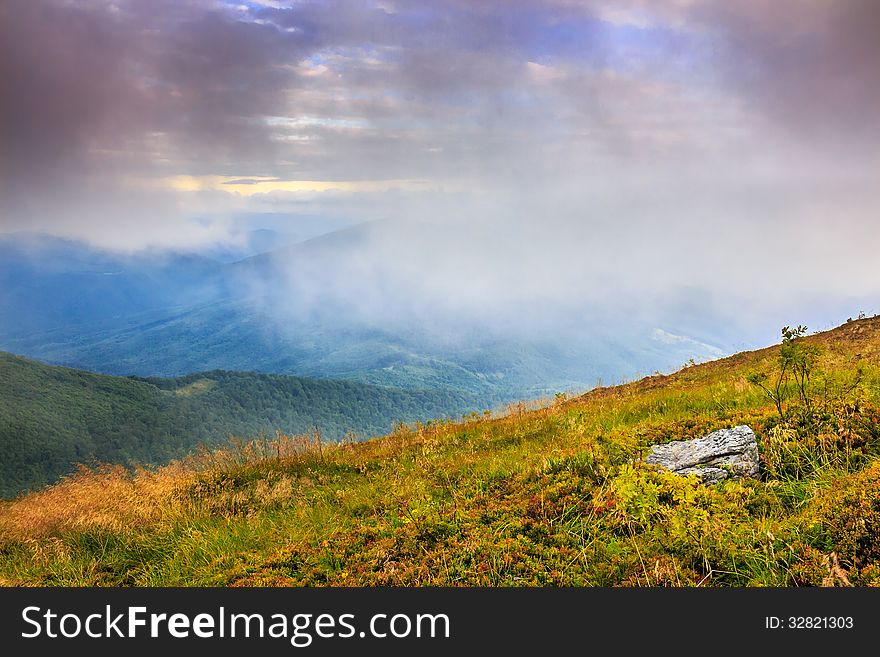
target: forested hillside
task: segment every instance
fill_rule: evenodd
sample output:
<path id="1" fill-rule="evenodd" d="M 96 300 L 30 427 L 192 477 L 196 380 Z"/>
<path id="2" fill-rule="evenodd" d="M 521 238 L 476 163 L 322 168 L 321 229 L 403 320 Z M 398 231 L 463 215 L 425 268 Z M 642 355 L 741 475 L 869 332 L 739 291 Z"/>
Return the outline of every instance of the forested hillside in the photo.
<path id="1" fill-rule="evenodd" d="M 277 430 L 293 434 L 320 431 L 324 439 L 336 440 L 351 432 L 361 438 L 385 433 L 398 421 L 407 422 L 460 414 L 473 404 L 464 396 L 442 391 L 405 391 L 353 382 L 216 371 L 174 379 L 140 379 L 110 376 L 46 365 L 0 351 L 0 495 L 7 496 L 51 482 L 72 471 L 77 463 L 108 462 L 154 464 L 185 455 L 200 443 L 216 446 L 236 437 L 274 436 Z"/>

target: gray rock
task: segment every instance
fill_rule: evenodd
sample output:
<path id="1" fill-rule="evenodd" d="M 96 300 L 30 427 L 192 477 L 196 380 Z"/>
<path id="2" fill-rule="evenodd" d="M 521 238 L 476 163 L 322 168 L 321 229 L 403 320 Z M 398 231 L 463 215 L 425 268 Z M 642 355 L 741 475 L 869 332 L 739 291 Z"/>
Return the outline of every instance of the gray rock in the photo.
<path id="1" fill-rule="evenodd" d="M 677 474 L 684 476 L 695 474 L 705 483 L 715 483 L 725 479 L 758 478 L 760 470 L 760 465 L 756 438 L 752 429 L 744 424 L 732 428 L 715 431 L 702 438 L 684 441 L 678 441 L 652 446 L 650 454 L 646 458 L 647 463 L 658 465 Z"/>

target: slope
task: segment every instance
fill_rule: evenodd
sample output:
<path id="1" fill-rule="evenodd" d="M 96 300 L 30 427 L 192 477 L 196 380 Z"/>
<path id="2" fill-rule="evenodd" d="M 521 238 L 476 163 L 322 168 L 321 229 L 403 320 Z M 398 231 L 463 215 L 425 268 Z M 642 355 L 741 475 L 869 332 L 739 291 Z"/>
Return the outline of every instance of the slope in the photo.
<path id="1" fill-rule="evenodd" d="M 873 317 L 797 341 L 798 348 L 817 351 L 807 392 L 811 407 L 802 405 L 789 379 L 782 418 L 762 390 L 747 381 L 752 372 L 778 377 L 778 346 L 615 387 L 605 388 L 537 410 L 515 407 L 502 417 L 415 426 L 380 439 L 318 450 L 308 439 L 283 437 L 269 447 L 254 444 L 131 474 L 114 469 L 86 472 L 0 508 L 0 580 L 8 584 L 215 585 L 611 585 L 726 586 L 880 585 L 880 318 Z M 763 474 L 758 481 L 729 481 L 710 487 L 646 466 L 640 458 L 650 444 L 692 437 L 744 422 L 754 428 L 759 440 Z"/>

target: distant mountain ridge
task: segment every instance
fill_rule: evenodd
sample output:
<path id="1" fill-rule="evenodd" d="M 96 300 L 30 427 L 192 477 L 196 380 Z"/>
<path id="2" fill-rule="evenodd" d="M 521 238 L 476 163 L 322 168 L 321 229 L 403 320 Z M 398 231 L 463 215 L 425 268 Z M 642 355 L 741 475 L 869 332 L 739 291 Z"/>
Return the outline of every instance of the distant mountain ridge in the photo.
<path id="1" fill-rule="evenodd" d="M 26 247 L 12 239 L 0 240 L 0 349 L 61 365 L 118 375 L 177 376 L 212 369 L 237 370 L 346 379 L 413 390 L 446 389 L 481 399 L 484 404 L 590 388 L 596 384 L 621 381 L 656 370 L 666 371 L 687 361 L 711 359 L 723 353 L 708 337 L 691 338 L 672 327 L 659 327 L 628 317 L 594 319 L 586 308 L 581 320 L 541 330 L 527 327 L 515 317 L 497 321 L 502 328 L 431 306 L 429 296 L 420 297 L 419 281 L 401 282 L 392 268 L 379 269 L 364 253 L 378 246 L 381 255 L 390 260 L 409 234 L 427 229 L 386 222 L 370 222 L 347 227 L 230 264 L 197 255 L 145 253 L 130 255 L 103 252 L 78 243 L 46 237 Z M 522 307 L 524 321 L 541 315 L 541 309 Z"/>

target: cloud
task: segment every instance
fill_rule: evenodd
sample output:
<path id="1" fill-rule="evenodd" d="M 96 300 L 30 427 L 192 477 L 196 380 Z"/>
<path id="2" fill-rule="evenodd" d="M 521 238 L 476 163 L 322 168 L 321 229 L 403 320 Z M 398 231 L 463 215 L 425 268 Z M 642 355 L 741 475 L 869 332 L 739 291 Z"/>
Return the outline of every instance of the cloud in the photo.
<path id="1" fill-rule="evenodd" d="M 155 182 L 170 174 L 244 172 L 269 168 L 277 157 L 269 131 L 259 117 L 285 107 L 288 82 L 294 76 L 274 66 L 292 52 L 287 35 L 253 22 L 233 21 L 226 11 L 206 2 L 79 3 L 12 1 L 0 7 L 0 83 L 4 92 L 0 110 L 3 150 L 0 167 L 3 224 L 11 228 L 36 227 L 65 234 L 76 234 L 111 245 L 133 248 L 143 245 L 217 239 L 223 232 L 181 225 L 192 208 L 176 189 L 157 189 Z"/>
<path id="2" fill-rule="evenodd" d="M 300 2 L 286 7 L 260 6 L 244 11 L 218 3 L 176 2 L 63 3 L 42 1 L 5 3 L 3 85 L 10 92 L 4 104 L 4 179 L 19 197 L 40 196 L 48 176 L 62 195 L 84 185 L 83 177 L 183 175 L 274 176 L 289 179 L 363 178 L 366 168 L 391 178 L 448 177 L 473 161 L 487 170 L 510 160 L 527 134 L 542 141 L 545 124 L 567 111 L 547 101 L 562 101 L 535 76 L 535 65 L 556 71 L 555 83 L 568 81 L 595 98 L 612 98 L 628 84 L 601 72 L 610 51 L 609 25 L 581 12 L 565 11 L 553 3 L 491 9 L 464 3 L 414 3 L 395 7 L 394 13 L 372 3 Z M 554 68 L 556 58 L 569 64 Z M 586 62 L 587 71 L 572 71 Z"/>
<path id="3" fill-rule="evenodd" d="M 866 0 L 757 2 L 752 0 L 511 1 L 503 3 L 304 0 L 300 2 L 131 1 L 78 3 L 13 0 L 0 6 L 0 189 L 3 229 L 36 228 L 121 248 L 186 246 L 231 238 L 237 213 L 266 212 L 422 222 L 440 228 L 403 231 L 370 246 L 358 275 L 366 286 L 373 270 L 420 283 L 411 293 L 454 312 L 509 314 L 524 302 L 568 310 L 580 303 L 664 313 L 662 305 L 696 284 L 709 290 L 711 303 L 735 304 L 764 319 L 784 299 L 876 293 L 872 248 L 877 242 L 878 138 L 880 87 L 877 4 Z M 364 287 L 341 281 L 364 300 Z"/>
<path id="4" fill-rule="evenodd" d="M 880 24 L 880 5 L 869 0 L 842 0 L 833 2 L 785 0 L 769 4 L 749 1 L 694 3 L 691 14 L 702 28 L 717 34 L 723 48 L 718 67 L 734 91 L 755 102 L 780 129 L 793 131 L 795 139 L 820 140 L 824 147 L 839 141 L 850 150 L 870 136 L 876 137 L 880 126 L 880 71 L 875 63 L 880 59 L 880 41 L 876 38 Z"/>

